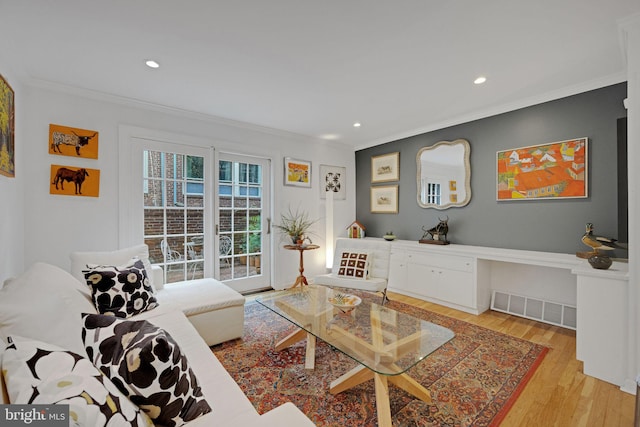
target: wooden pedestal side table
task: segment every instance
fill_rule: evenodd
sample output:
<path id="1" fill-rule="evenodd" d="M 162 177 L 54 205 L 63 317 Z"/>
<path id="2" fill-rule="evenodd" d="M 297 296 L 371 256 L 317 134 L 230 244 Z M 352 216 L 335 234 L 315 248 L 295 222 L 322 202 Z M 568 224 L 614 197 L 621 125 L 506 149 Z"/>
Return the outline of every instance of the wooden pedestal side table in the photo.
<path id="1" fill-rule="evenodd" d="M 291 288 L 294 288 L 298 286 L 308 285 L 307 280 L 303 273 L 304 269 L 303 254 L 305 250 L 312 250 L 317 249 L 321 246 L 317 245 L 310 244 L 308 245 L 285 245 L 284 248 L 290 250 L 295 250 L 299 251 L 299 276 L 297 277 L 295 282 Z"/>

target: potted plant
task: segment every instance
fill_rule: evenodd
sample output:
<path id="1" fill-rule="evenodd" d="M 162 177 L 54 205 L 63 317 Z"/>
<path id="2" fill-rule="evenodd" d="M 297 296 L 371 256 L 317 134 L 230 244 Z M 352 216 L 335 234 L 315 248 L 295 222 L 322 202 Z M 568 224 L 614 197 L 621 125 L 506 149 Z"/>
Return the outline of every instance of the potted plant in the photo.
<path id="1" fill-rule="evenodd" d="M 309 237 L 309 229 L 317 220 L 311 219 L 306 211 L 302 211 L 297 209 L 293 212 L 290 206 L 286 213 L 281 214 L 281 223 L 273 226 L 291 238 L 292 244 L 300 244 L 305 240 L 311 241 Z"/>

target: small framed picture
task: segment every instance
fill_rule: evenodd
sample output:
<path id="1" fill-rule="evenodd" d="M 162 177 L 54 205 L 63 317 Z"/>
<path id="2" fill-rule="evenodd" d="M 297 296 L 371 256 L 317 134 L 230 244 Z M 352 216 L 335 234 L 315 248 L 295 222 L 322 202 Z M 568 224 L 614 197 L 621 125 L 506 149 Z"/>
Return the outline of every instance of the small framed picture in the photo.
<path id="1" fill-rule="evenodd" d="M 57 195 L 86 196 L 84 197 L 99 197 L 100 175 L 100 170 L 96 169 L 89 169 L 70 166 L 64 166 L 51 164 L 49 186 L 50 184 L 50 194 Z"/>
<path id="2" fill-rule="evenodd" d="M 399 152 L 376 156 L 372 156 L 371 161 L 371 182 L 374 183 L 395 181 L 399 181 Z"/>
<path id="3" fill-rule="evenodd" d="M 320 165 L 320 199 L 326 199 L 327 192 L 333 193 L 333 200 L 342 200 L 346 199 L 346 167 L 341 167 L 324 165 Z"/>
<path id="4" fill-rule="evenodd" d="M 455 192 L 457 188 L 457 181 L 453 180 L 452 180 L 450 181 L 449 182 L 449 191 Z"/>
<path id="5" fill-rule="evenodd" d="M 289 158 L 284 158 L 284 185 L 304 187 L 311 188 L 311 162 Z"/>
<path id="6" fill-rule="evenodd" d="M 383 186 L 371 187 L 370 201 L 371 205 L 371 213 L 398 213 L 398 185 L 393 185 L 389 186 Z"/>
<path id="7" fill-rule="evenodd" d="M 81 129 L 53 124 L 49 124 L 49 154 L 96 159 L 98 158 L 98 142 L 99 132 L 92 130 Z"/>
<path id="8" fill-rule="evenodd" d="M 0 74 L 0 174 L 11 178 L 15 178 L 15 106 L 14 91 L 4 78 Z"/>

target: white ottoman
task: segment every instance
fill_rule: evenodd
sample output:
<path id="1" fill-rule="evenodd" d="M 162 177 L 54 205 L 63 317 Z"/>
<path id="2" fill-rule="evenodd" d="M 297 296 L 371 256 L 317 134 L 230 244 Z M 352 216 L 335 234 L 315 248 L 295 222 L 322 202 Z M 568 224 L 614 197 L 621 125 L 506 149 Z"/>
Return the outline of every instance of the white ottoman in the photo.
<path id="1" fill-rule="evenodd" d="M 165 306 L 174 307 L 184 313 L 208 345 L 212 346 L 222 342 L 242 337 L 244 321 L 244 311 L 245 297 L 221 282 L 210 278 L 165 284 L 156 294 L 160 307 Z"/>

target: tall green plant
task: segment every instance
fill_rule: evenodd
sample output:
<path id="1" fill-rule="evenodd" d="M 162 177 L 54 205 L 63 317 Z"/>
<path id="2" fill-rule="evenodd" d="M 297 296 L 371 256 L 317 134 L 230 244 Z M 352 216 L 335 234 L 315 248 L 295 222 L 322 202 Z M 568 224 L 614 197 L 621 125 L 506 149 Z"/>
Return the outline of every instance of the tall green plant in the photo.
<path id="1" fill-rule="evenodd" d="M 289 207 L 287 212 L 281 214 L 281 223 L 273 226 L 278 229 L 283 233 L 294 239 L 301 239 L 304 237 L 308 237 L 310 227 L 318 220 L 311 219 L 309 215 L 306 211 L 301 211 L 299 208 L 294 211 Z"/>

